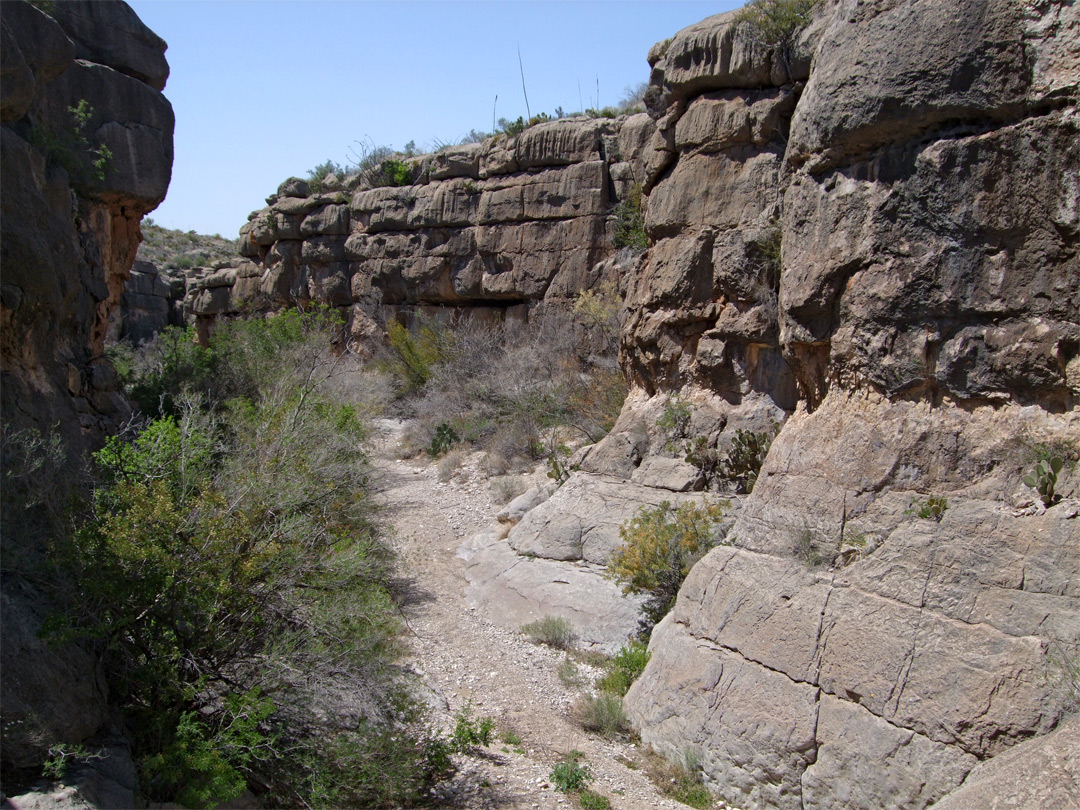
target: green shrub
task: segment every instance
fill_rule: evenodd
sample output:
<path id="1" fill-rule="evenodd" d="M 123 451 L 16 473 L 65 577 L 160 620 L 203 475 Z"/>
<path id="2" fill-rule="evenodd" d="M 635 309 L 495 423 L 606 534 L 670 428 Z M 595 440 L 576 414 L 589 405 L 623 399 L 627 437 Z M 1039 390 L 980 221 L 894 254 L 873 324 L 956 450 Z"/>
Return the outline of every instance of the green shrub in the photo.
<path id="1" fill-rule="evenodd" d="M 444 361 L 449 350 L 450 335 L 436 323 L 420 322 L 415 334 L 394 319 L 387 324 L 387 334 L 389 343 L 394 353 L 389 368 L 401 381 L 406 392 L 422 388 L 430 378 L 436 365 Z"/>
<path id="2" fill-rule="evenodd" d="M 1054 493 L 1058 475 L 1064 467 L 1064 459 L 1055 456 L 1047 460 L 1041 460 L 1037 463 L 1032 471 L 1023 477 L 1023 483 L 1037 491 L 1044 505 L 1048 507 L 1054 504 L 1059 497 Z"/>
<path id="3" fill-rule="evenodd" d="M 651 750 L 647 750 L 645 758 L 646 770 L 650 779 L 666 797 L 700 810 L 707 810 L 715 805 L 713 797 L 703 783 L 701 766 L 697 757 L 687 752 L 682 763 L 672 762 Z"/>
<path id="4" fill-rule="evenodd" d="M 724 511 L 730 504 L 725 501 L 696 505 L 689 501 L 676 508 L 666 501 L 655 508 L 642 507 L 632 519 L 619 528 L 623 544 L 613 554 L 609 562 L 607 575 L 621 584 L 624 593 L 646 594 L 647 598 L 642 607 L 641 633 L 647 636 L 653 627 L 672 607 L 681 585 L 693 564 L 719 541 L 715 536 L 716 524 L 724 517 Z"/>
<path id="5" fill-rule="evenodd" d="M 477 719 L 473 719 L 471 705 L 466 705 L 457 713 L 455 726 L 452 736 L 452 745 L 454 750 L 460 753 L 466 753 L 479 746 L 489 746 L 493 739 L 495 724 L 494 719 L 487 716 Z"/>
<path id="6" fill-rule="evenodd" d="M 634 681 L 640 676 L 648 662 L 650 657 L 647 644 L 640 640 L 633 640 L 622 647 L 608 663 L 605 674 L 597 681 L 597 688 L 602 691 L 611 693 L 621 697 L 625 695 Z"/>
<path id="7" fill-rule="evenodd" d="M 625 198 L 617 204 L 613 211 L 615 219 L 614 244 L 617 248 L 627 247 L 635 254 L 643 252 L 648 246 L 648 238 L 644 228 L 643 196 L 640 184 L 635 183 L 630 189 Z"/>
<path id="8" fill-rule="evenodd" d="M 735 22 L 744 25 L 750 36 L 756 42 L 775 49 L 785 67 L 789 80 L 791 79 L 791 50 L 799 34 L 811 21 L 814 9 L 820 0 L 753 0 L 737 12 Z"/>
<path id="9" fill-rule="evenodd" d="M 578 637 L 571 622 L 564 618 L 551 615 L 546 615 L 540 619 L 534 622 L 526 624 L 521 627 L 521 632 L 528 636 L 532 642 L 546 645 L 558 649 L 566 650 L 572 648 Z"/>
<path id="10" fill-rule="evenodd" d="M 564 756 L 562 760 L 555 765 L 549 777 L 557 791 L 568 793 L 574 793 L 585 789 L 594 780 L 589 767 L 582 762 L 584 755 L 578 751 L 572 751 Z"/>
<path id="11" fill-rule="evenodd" d="M 152 379 L 171 411 L 108 443 L 96 456 L 99 486 L 73 534 L 55 541 L 57 586 L 52 596 L 64 611 L 50 618 L 44 631 L 50 640 L 85 639 L 100 651 L 112 698 L 123 709 L 133 731 L 133 751 L 149 799 L 208 807 L 257 782 L 267 806 L 415 805 L 451 767 L 448 742 L 429 732 L 419 709 L 408 709 L 390 678 L 401 624 L 394 583 L 395 555 L 376 522 L 364 446 L 369 431 L 353 406 L 336 399 L 332 385 L 341 361 L 328 350 L 341 325 L 323 313 L 295 313 L 222 325 L 207 349 L 185 345 L 163 368 L 136 372 L 137 382 Z M 335 702 L 344 694 L 364 700 L 364 721 L 343 726 Z M 490 735 L 482 720 L 476 734 Z"/>
<path id="12" fill-rule="evenodd" d="M 327 159 L 326 161 L 316 166 L 308 172 L 307 181 L 310 189 L 313 194 L 319 194 L 323 189 L 323 183 L 326 177 L 332 174 L 340 179 L 344 179 L 345 173 L 345 169 L 331 159 Z"/>
<path id="13" fill-rule="evenodd" d="M 586 730 L 607 738 L 615 738 L 626 735 L 631 729 L 624 710 L 622 697 L 605 691 L 594 695 L 584 695 L 573 705 L 572 714 L 575 720 Z"/>

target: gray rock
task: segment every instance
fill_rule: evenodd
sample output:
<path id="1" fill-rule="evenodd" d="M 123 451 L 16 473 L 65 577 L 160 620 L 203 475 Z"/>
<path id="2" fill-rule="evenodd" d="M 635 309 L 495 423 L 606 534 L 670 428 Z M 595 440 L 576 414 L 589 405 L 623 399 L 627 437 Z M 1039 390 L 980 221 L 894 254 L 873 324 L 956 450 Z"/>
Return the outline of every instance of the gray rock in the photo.
<path id="1" fill-rule="evenodd" d="M 503 626 L 514 629 L 548 615 L 559 616 L 573 623 L 581 644 L 613 655 L 636 632 L 640 613 L 640 600 L 622 595 L 617 585 L 604 577 L 602 567 L 579 563 L 558 562 L 521 556 L 495 534 L 481 534 L 465 540 L 457 554 L 465 560 L 465 573 L 469 583 L 466 595 L 469 604 Z"/>
<path id="2" fill-rule="evenodd" d="M 95 0 L 65 0 L 47 7 L 47 11 L 60 25 L 75 45 L 76 58 L 100 64 L 132 77 L 158 91 L 164 90 L 170 70 L 164 55 L 167 44 L 146 26 L 126 3 Z"/>

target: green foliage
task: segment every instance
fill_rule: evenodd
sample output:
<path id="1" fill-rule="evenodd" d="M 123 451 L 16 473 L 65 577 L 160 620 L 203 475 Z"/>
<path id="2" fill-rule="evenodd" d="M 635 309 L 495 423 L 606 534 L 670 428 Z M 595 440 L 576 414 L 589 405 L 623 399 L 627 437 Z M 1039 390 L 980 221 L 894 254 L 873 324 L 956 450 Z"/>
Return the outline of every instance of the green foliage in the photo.
<path id="1" fill-rule="evenodd" d="M 42 776 L 48 779 L 59 782 L 63 781 L 68 775 L 69 770 L 74 764 L 103 759 L 107 756 L 104 751 L 92 751 L 83 745 L 71 745 L 60 743 L 49 747 L 47 757 L 42 767 Z"/>
<path id="2" fill-rule="evenodd" d="M 613 554 L 609 562 L 607 575 L 621 584 L 624 593 L 646 594 L 647 598 L 643 606 L 642 635 L 650 634 L 652 628 L 672 607 L 681 585 L 693 564 L 719 541 L 715 535 L 716 524 L 724 517 L 724 509 L 731 505 L 725 501 L 697 505 L 690 501 L 673 508 L 670 502 L 665 501 L 655 508 L 642 507 L 632 519 L 619 528 L 623 544 Z"/>
<path id="3" fill-rule="evenodd" d="M 648 246 L 648 237 L 644 228 L 643 196 L 640 184 L 635 183 L 630 189 L 625 198 L 616 205 L 613 212 L 615 219 L 614 244 L 617 248 L 627 247 L 635 254 L 643 252 Z"/>
<path id="4" fill-rule="evenodd" d="M 167 269 L 183 269 L 194 266 L 209 266 L 218 261 L 231 259 L 238 255 L 238 240 L 224 238 L 219 235 L 205 235 L 157 226 L 151 218 L 144 218 L 141 224 L 143 239 L 138 248 L 137 258 Z"/>
<path id="5" fill-rule="evenodd" d="M 383 161 L 377 170 L 369 174 L 368 181 L 371 186 L 376 187 L 384 186 L 397 187 L 410 186 L 414 180 L 414 170 L 408 163 L 397 158 L 391 157 Z"/>
<path id="6" fill-rule="evenodd" d="M 775 48 L 785 66 L 790 80 L 791 74 L 790 60 L 792 48 L 798 35 L 811 21 L 814 9 L 821 0 L 753 0 L 737 12 L 735 21 L 744 25 L 753 40 L 763 45 Z"/>
<path id="7" fill-rule="evenodd" d="M 497 130 L 511 138 L 523 132 L 527 125 L 523 117 L 519 116 L 516 120 L 508 120 L 504 118 L 499 119 L 497 125 Z"/>
<path id="8" fill-rule="evenodd" d="M 211 807 L 239 796 L 246 787 L 245 771 L 253 761 L 263 757 L 274 742 L 258 727 L 268 719 L 274 708 L 273 703 L 254 692 L 228 695 L 223 716 L 213 718 L 216 728 L 200 720 L 198 713 L 190 711 L 181 714 L 172 740 L 164 749 L 145 758 L 141 764 L 142 785 L 148 796 L 174 800 L 186 807 L 196 808 Z"/>
<path id="9" fill-rule="evenodd" d="M 619 327 L 618 315 L 620 303 L 615 283 L 609 280 L 602 283 L 595 290 L 587 289 L 580 292 L 574 301 L 572 311 L 577 320 L 588 328 L 599 332 L 606 340 L 617 338 Z"/>
<path id="10" fill-rule="evenodd" d="M 922 519 L 932 519 L 939 522 L 944 514 L 948 507 L 948 502 L 946 498 L 942 496 L 930 496 L 926 500 L 916 499 L 905 513 L 910 515 L 912 514 Z"/>
<path id="11" fill-rule="evenodd" d="M 735 482 L 738 493 L 748 493 L 752 492 L 760 470 L 775 434 L 775 425 L 772 432 L 756 432 L 737 428 L 733 441 L 724 458 L 719 461 L 718 474 Z"/>
<path id="12" fill-rule="evenodd" d="M 87 185 L 103 183 L 113 156 L 108 146 L 101 142 L 92 144 L 87 131 L 94 116 L 94 109 L 86 99 L 80 99 L 77 104 L 68 107 L 67 111 L 71 117 L 70 122 L 64 122 L 57 131 L 45 123 L 37 123 L 31 130 L 29 137 L 31 144 L 44 154 L 48 161 L 64 168 L 76 184 Z"/>
<path id="13" fill-rule="evenodd" d="M 669 397 L 665 403 L 663 412 L 657 420 L 656 425 L 664 435 L 666 439 L 665 446 L 670 451 L 674 451 L 679 441 L 687 436 L 691 425 L 691 410 L 688 402 L 679 395 Z"/>
<path id="14" fill-rule="evenodd" d="M 605 692 L 609 692 L 621 697 L 625 695 L 634 681 L 640 676 L 648 662 L 650 657 L 647 644 L 640 640 L 632 640 L 621 648 L 608 663 L 605 674 L 597 681 L 597 688 Z"/>
<path id="15" fill-rule="evenodd" d="M 549 777 L 556 790 L 566 793 L 573 793 L 586 789 L 593 779 L 590 769 L 583 763 L 584 755 L 579 751 L 574 750 L 568 753 L 555 765 Z"/>
<path id="16" fill-rule="evenodd" d="M 610 810 L 611 806 L 611 802 L 609 798 L 603 795 L 590 790 L 582 790 L 577 796 L 578 803 L 582 810 Z"/>
<path id="17" fill-rule="evenodd" d="M 594 695 L 584 695 L 574 704 L 572 712 L 574 719 L 586 730 L 607 738 L 615 738 L 626 735 L 631 729 L 623 707 L 622 696 L 602 691 Z"/>
<path id="18" fill-rule="evenodd" d="M 340 179 L 344 179 L 345 173 L 345 169 L 331 159 L 327 160 L 308 171 L 307 181 L 311 192 L 316 194 L 322 192 L 324 179 L 332 174 Z"/>
<path id="19" fill-rule="evenodd" d="M 561 650 L 571 649 L 578 637 L 571 622 L 564 618 L 551 615 L 546 615 L 539 620 L 521 626 L 521 632 L 529 637 L 532 642 L 542 644 Z"/>
<path id="20" fill-rule="evenodd" d="M 649 777 L 665 796 L 699 810 L 707 810 L 715 805 L 713 798 L 703 783 L 699 759 L 688 751 L 681 762 L 670 762 L 651 750 L 646 756 L 646 764 Z"/>
<path id="21" fill-rule="evenodd" d="M 390 370 L 401 382 L 406 392 L 422 388 L 432 376 L 434 366 L 443 361 L 449 349 L 450 335 L 436 324 L 425 322 L 420 324 L 415 334 L 394 319 L 387 324 L 388 340 L 394 354 L 389 366 Z"/>
<path id="22" fill-rule="evenodd" d="M 452 736 L 452 748 L 459 753 L 466 753 L 479 746 L 489 746 L 493 740 L 495 724 L 494 719 L 487 716 L 477 719 L 472 718 L 471 705 L 466 705 L 457 713 L 455 726 Z"/>
<path id="23" fill-rule="evenodd" d="M 392 581 L 396 558 L 375 522 L 364 445 L 369 432 L 354 406 L 337 399 L 332 384 L 340 362 L 328 349 L 341 324 L 326 312 L 292 312 L 265 319 L 223 324 L 206 350 L 185 345 L 163 373 L 134 361 L 136 383 L 157 374 L 157 403 L 170 402 L 172 410 L 109 442 L 96 456 L 100 483 L 73 536 L 55 547 L 59 586 L 53 595 L 65 610 L 47 623 L 50 639 L 82 638 L 101 652 L 113 700 L 123 707 L 134 732 L 134 750 L 150 799 L 205 807 L 238 794 L 252 780 L 260 785 L 269 806 L 381 806 L 417 803 L 451 767 L 448 743 L 427 731 L 416 711 L 399 709 L 389 679 L 400 623 Z M 368 696 L 364 723 L 327 725 L 325 705 L 336 718 L 332 695 L 355 694 L 359 684 Z"/>
<path id="24" fill-rule="evenodd" d="M 1047 460 L 1040 460 L 1031 472 L 1023 476 L 1023 481 L 1025 485 L 1034 489 L 1039 493 L 1041 499 L 1046 507 L 1053 505 L 1059 497 L 1054 493 L 1058 474 L 1062 471 L 1064 464 L 1063 458 L 1055 456 Z"/>
<path id="25" fill-rule="evenodd" d="M 547 457 L 547 463 L 548 469 L 547 476 L 552 479 L 560 486 L 567 481 L 571 473 L 577 467 L 573 467 L 566 462 L 570 455 L 570 450 L 566 445 L 560 444 L 551 450 Z"/>
<path id="26" fill-rule="evenodd" d="M 437 458 L 443 455 L 454 445 L 461 441 L 459 436 L 449 424 L 444 422 L 437 427 L 433 438 L 427 452 L 433 458 Z"/>

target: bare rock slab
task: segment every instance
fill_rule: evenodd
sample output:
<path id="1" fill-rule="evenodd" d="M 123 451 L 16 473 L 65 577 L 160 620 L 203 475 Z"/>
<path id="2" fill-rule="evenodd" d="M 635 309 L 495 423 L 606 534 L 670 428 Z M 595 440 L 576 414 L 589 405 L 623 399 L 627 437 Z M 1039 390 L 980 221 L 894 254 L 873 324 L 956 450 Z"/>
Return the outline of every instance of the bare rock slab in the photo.
<path id="1" fill-rule="evenodd" d="M 563 617 L 573 624 L 582 645 L 612 653 L 618 650 L 637 629 L 641 603 L 636 598 L 625 596 L 614 582 L 604 578 L 603 567 L 582 562 L 570 562 L 521 556 L 495 533 L 480 533 L 466 540 L 458 550 L 458 556 L 465 560 L 465 575 L 469 582 L 466 598 L 470 608 L 480 611 L 489 620 L 513 630 L 547 615 Z"/>

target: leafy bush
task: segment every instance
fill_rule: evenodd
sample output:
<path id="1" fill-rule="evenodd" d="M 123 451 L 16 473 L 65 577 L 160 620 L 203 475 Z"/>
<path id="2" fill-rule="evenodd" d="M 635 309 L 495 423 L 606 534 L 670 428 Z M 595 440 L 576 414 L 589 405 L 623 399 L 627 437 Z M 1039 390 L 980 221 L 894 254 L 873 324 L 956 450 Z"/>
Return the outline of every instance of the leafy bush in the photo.
<path id="1" fill-rule="evenodd" d="M 617 204 L 613 212 L 615 219 L 614 246 L 620 248 L 625 247 L 630 249 L 634 254 L 643 252 L 648 246 L 648 238 L 644 228 L 643 198 L 641 186 L 635 183 L 631 188 L 625 198 Z"/>
<path id="2" fill-rule="evenodd" d="M 446 330 L 434 323 L 421 323 L 414 334 L 395 319 L 387 323 L 387 334 L 389 343 L 394 353 L 389 365 L 390 370 L 400 379 L 406 392 L 421 388 L 428 382 L 436 365 L 444 360 L 449 349 L 451 336 Z"/>
<path id="3" fill-rule="evenodd" d="M 571 622 L 564 618 L 551 615 L 547 615 L 536 621 L 523 625 L 520 630 L 534 643 L 543 644 L 558 649 L 566 650 L 572 648 L 578 637 Z"/>
<path id="4" fill-rule="evenodd" d="M 369 431 L 354 407 L 332 396 L 341 361 L 328 350 L 341 325 L 328 314 L 291 312 L 266 319 L 224 324 L 206 349 L 186 344 L 168 364 L 137 377 L 135 383 L 155 382 L 156 416 L 108 442 L 95 457 L 100 483 L 74 534 L 56 547 L 59 583 L 54 597 L 65 607 L 46 627 L 52 639 L 83 638 L 98 646 L 113 696 L 130 718 L 135 754 L 149 799 L 207 807 L 256 784 L 268 806 L 416 804 L 451 767 L 448 744 L 426 730 L 420 710 L 410 707 L 390 678 L 400 624 L 393 583 L 395 556 L 375 520 L 364 445 Z M 347 716 L 364 718 L 350 725 L 339 720 Z"/>
<path id="5" fill-rule="evenodd" d="M 1064 467 L 1064 459 L 1055 456 L 1047 460 L 1041 460 L 1037 463 L 1032 471 L 1023 477 L 1023 483 L 1037 491 L 1044 505 L 1048 507 L 1054 504 L 1059 497 L 1054 493 L 1058 475 Z"/>
<path id="6" fill-rule="evenodd" d="M 714 532 L 717 523 L 723 518 L 728 502 L 705 503 L 700 507 L 689 501 L 675 508 L 666 500 L 655 508 L 642 507 L 632 519 L 619 528 L 623 543 L 610 558 L 607 575 L 621 584 L 624 593 L 642 593 L 648 595 L 642 609 L 641 633 L 645 637 L 672 607 L 681 585 L 693 564 L 718 542 Z"/>
<path id="7" fill-rule="evenodd" d="M 791 80 L 791 50 L 799 33 L 810 23 L 814 9 L 820 0 L 753 0 L 737 12 L 735 21 L 744 25 L 753 40 L 769 47 L 775 48 Z"/>
<path id="8" fill-rule="evenodd" d="M 564 756 L 562 760 L 555 765 L 549 777 L 555 788 L 560 792 L 569 793 L 577 792 L 585 789 L 594 780 L 589 767 L 581 762 L 585 755 L 578 751 L 572 751 Z"/>
<path id="9" fill-rule="evenodd" d="M 461 753 L 465 753 L 476 747 L 490 745 L 493 739 L 495 723 L 493 718 L 486 716 L 477 720 L 472 717 L 471 705 L 466 705 L 457 713 L 455 726 L 452 736 L 453 749 Z"/>
<path id="10" fill-rule="evenodd" d="M 647 644 L 640 640 L 633 640 L 622 647 L 608 663 L 606 673 L 597 681 L 597 688 L 605 692 L 609 692 L 621 697 L 625 695 L 634 681 L 640 676 L 648 662 L 650 657 Z"/>
<path id="11" fill-rule="evenodd" d="M 323 182 L 331 173 L 340 179 L 344 179 L 345 173 L 345 169 L 331 159 L 327 159 L 326 161 L 316 166 L 308 172 L 307 180 L 309 188 L 313 194 L 320 193 L 323 189 Z"/>
<path id="12" fill-rule="evenodd" d="M 585 729 L 607 738 L 621 737 L 631 730 L 623 706 L 622 697 L 608 692 L 601 692 L 595 695 L 584 695 L 574 705 L 572 709 L 573 718 Z"/>

